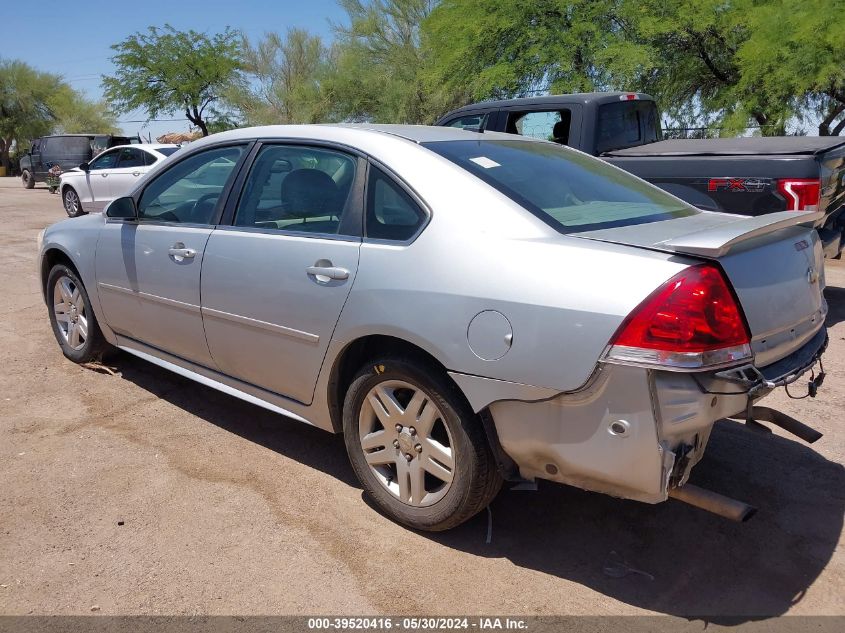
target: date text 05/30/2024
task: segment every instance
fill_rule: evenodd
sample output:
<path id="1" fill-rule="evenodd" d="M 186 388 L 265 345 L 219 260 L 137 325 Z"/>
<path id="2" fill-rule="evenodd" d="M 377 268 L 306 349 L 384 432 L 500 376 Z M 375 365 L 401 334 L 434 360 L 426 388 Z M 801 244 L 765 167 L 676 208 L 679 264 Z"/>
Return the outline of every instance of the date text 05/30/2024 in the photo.
<path id="1" fill-rule="evenodd" d="M 341 617 L 337 618 L 327 617 L 308 618 L 308 630 L 389 630 L 393 629 L 410 631 L 415 630 L 429 631 L 450 630 L 525 630 L 529 627 L 524 619 L 504 617 L 403 617 L 399 618 L 383 617 Z"/>

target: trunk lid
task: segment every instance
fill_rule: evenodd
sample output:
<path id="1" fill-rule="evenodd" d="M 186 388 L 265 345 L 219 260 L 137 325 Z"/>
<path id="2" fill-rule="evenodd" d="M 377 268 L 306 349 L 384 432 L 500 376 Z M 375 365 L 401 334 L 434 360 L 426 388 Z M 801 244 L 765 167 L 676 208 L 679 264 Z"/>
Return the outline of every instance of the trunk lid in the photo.
<path id="1" fill-rule="evenodd" d="M 746 217 L 729 214 L 703 212 L 696 215 L 659 222 L 570 234 L 575 237 L 605 241 L 717 261 L 725 272 L 739 300 L 751 332 L 755 363 L 763 367 L 788 355 L 806 343 L 823 325 L 827 307 L 822 295 L 824 284 L 822 247 L 815 226 L 825 215 L 819 212 L 784 212 L 755 217 Z"/>

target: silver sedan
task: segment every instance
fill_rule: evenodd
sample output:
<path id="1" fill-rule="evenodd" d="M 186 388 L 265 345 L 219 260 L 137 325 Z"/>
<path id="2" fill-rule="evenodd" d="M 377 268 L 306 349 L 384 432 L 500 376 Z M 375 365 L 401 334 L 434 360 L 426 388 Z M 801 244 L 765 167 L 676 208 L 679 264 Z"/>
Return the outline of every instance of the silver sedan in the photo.
<path id="1" fill-rule="evenodd" d="M 704 452 L 714 422 L 726 416 L 777 424 L 812 442 L 813 429 L 755 403 L 772 390 L 795 381 L 818 364 L 826 343 L 823 262 L 813 212 L 747 217 L 704 212 L 612 166 L 556 144 L 505 135 L 424 126 L 337 126 L 256 127 L 212 135 L 159 162 L 127 196 L 113 201 L 103 213 L 66 220 L 48 228 L 40 238 L 40 272 L 53 331 L 66 358 L 87 363 L 115 347 L 247 401 L 345 437 L 350 461 L 364 489 L 389 516 L 415 529 L 444 530 L 465 521 L 489 504 L 504 481 L 550 480 L 651 504 L 675 497 L 738 520 L 751 515 L 751 507 L 686 483 Z M 806 386 L 814 396 L 822 381 L 815 372 Z"/>

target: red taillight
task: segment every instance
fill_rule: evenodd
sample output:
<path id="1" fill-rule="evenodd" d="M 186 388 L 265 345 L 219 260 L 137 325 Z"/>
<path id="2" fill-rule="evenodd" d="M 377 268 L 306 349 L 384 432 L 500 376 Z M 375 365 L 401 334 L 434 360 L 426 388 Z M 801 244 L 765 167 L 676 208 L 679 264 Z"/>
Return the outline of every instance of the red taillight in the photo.
<path id="1" fill-rule="evenodd" d="M 608 353 L 608 359 L 692 369 L 731 362 L 750 357 L 750 337 L 738 304 L 719 269 L 714 265 L 704 264 L 690 267 L 676 275 L 654 292 L 630 315 L 617 334 Z"/>
<path id="2" fill-rule="evenodd" d="M 783 195 L 787 202 L 787 211 L 817 211 L 820 198 L 821 183 L 820 179 L 781 179 L 777 181 L 777 189 Z"/>

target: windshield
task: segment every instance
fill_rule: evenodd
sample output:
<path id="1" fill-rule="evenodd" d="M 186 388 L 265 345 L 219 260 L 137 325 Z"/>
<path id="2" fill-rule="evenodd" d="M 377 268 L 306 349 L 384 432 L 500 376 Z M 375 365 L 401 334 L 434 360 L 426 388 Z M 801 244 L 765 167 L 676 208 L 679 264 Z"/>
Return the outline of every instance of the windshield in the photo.
<path id="1" fill-rule="evenodd" d="M 169 156 L 179 150 L 181 148 L 175 147 L 165 147 L 161 148 L 157 148 L 154 150 L 165 156 Z"/>
<path id="2" fill-rule="evenodd" d="M 486 182 L 562 233 L 580 232 L 646 223 L 693 215 L 700 212 L 642 180 L 599 160 L 553 143 L 499 140 L 465 141 L 426 142 L 427 148 L 443 156 Z"/>

